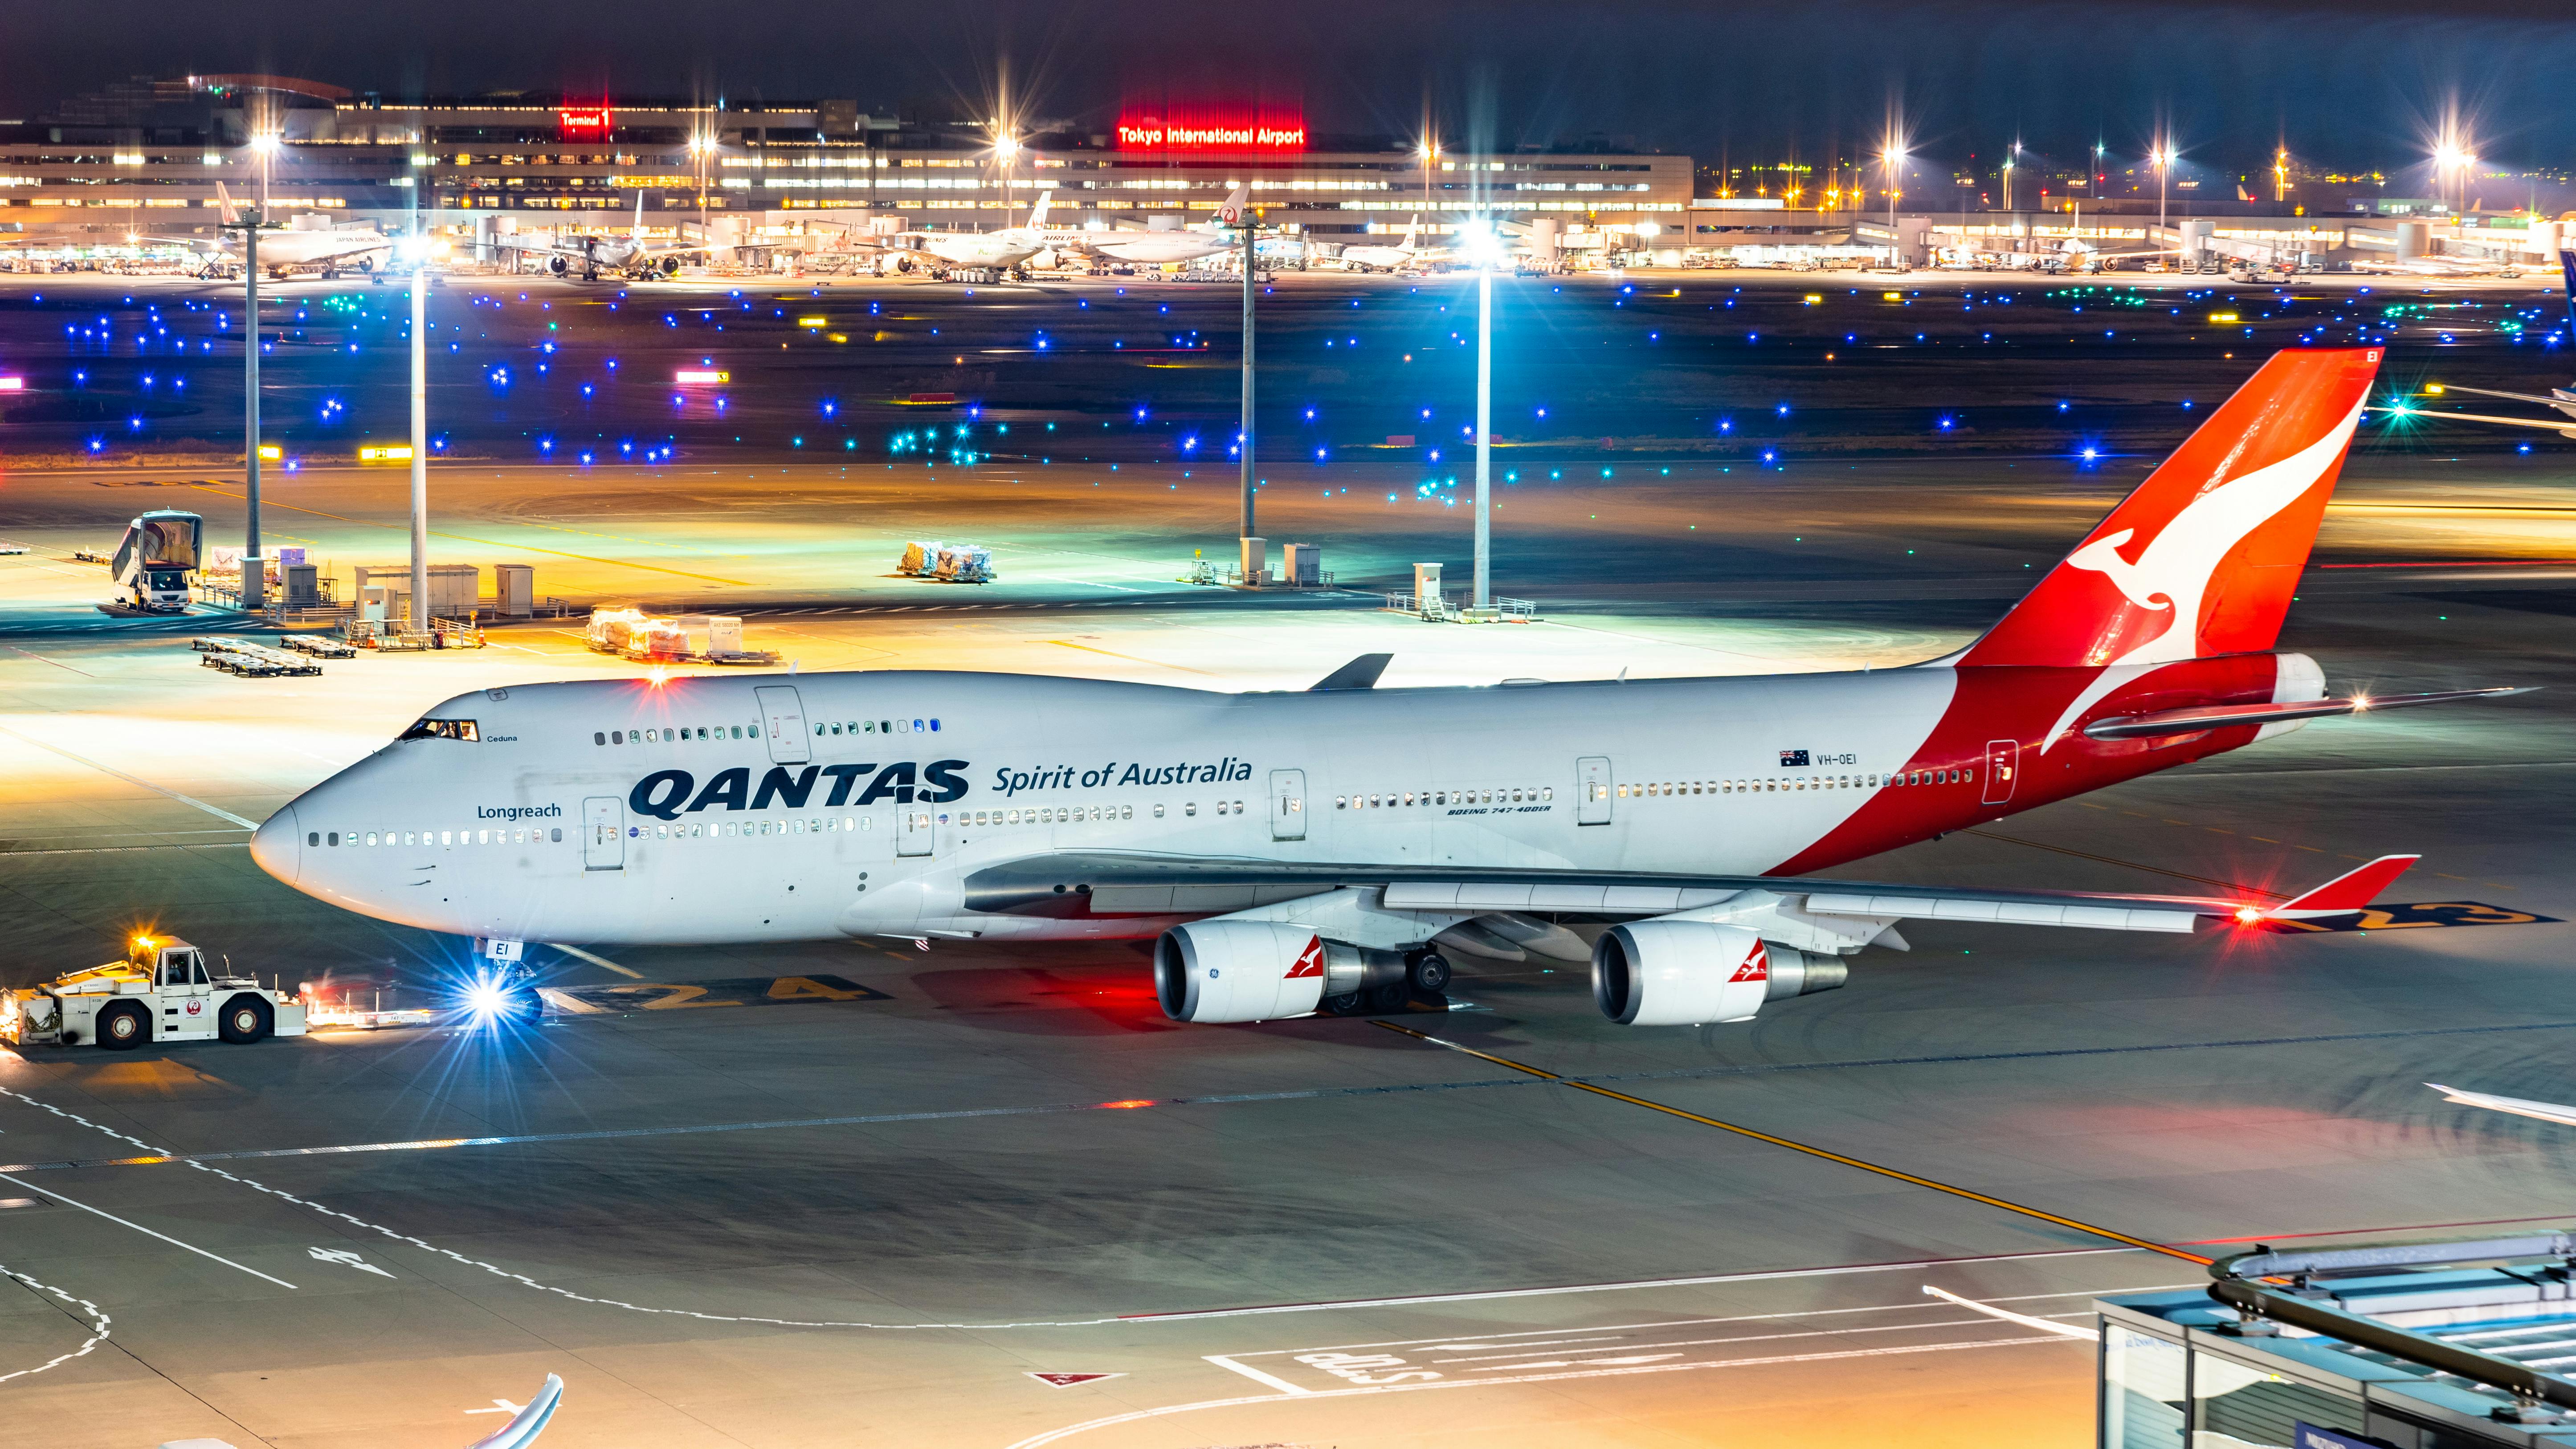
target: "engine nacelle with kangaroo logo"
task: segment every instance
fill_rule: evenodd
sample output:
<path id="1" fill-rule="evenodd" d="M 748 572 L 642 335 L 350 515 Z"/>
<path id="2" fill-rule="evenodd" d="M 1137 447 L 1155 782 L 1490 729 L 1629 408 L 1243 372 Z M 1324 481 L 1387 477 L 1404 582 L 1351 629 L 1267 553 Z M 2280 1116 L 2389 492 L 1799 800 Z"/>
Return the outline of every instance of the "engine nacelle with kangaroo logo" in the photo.
<path id="1" fill-rule="evenodd" d="M 1314 1013 L 1328 986 L 1327 945 L 1310 927 L 1270 922 L 1218 920 L 1189 923 L 1166 932 L 1156 944 L 1155 977 L 1158 997 L 1165 1014 L 1175 1020 L 1206 1023 L 1253 1022 Z"/>
<path id="2" fill-rule="evenodd" d="M 1606 1016 L 1623 1025 L 1678 1025 L 1750 1020 L 1765 1002 L 1840 987 L 1849 973 L 1843 961 L 1769 943 L 1742 927 L 1695 921 L 1645 920 L 1612 927 L 1596 941 L 1591 974 L 1596 1002 Z"/>

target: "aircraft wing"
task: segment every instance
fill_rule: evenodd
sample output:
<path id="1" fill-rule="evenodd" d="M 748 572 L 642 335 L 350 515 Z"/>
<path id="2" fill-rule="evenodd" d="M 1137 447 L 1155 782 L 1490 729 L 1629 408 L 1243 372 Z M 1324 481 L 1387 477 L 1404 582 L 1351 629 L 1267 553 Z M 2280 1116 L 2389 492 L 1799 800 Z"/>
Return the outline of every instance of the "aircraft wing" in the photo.
<path id="1" fill-rule="evenodd" d="M 2252 892 L 2229 897 L 2148 895 L 1879 883 L 1826 877 L 1704 876 L 1639 872 L 1316 863 L 1105 852 L 1060 852 L 987 866 L 964 881 L 967 909 L 995 914 L 1139 916 L 1215 915 L 1350 887 L 1378 888 L 1383 909 L 1453 917 L 1506 912 L 1634 919 L 1713 907 L 1750 890 L 1803 899 L 1809 914 L 1878 919 L 1938 919 L 2122 930 L 2191 932 L 2206 918 L 2249 923 L 2360 911 L 2419 856 L 2385 856 L 2287 901 L 2256 900 Z"/>
<path id="2" fill-rule="evenodd" d="M 2497 425 L 2536 428 L 2561 432 L 2569 431 L 2570 423 L 2563 419 L 2552 420 L 2519 418 L 2420 409 L 2380 407 L 2371 410 L 2403 417 L 2460 421 Z"/>
<path id="3" fill-rule="evenodd" d="M 2479 388 L 2446 384 L 2427 389 L 2441 394 L 2460 393 L 2534 403 L 2555 408 L 2576 407 L 2576 399 Z"/>

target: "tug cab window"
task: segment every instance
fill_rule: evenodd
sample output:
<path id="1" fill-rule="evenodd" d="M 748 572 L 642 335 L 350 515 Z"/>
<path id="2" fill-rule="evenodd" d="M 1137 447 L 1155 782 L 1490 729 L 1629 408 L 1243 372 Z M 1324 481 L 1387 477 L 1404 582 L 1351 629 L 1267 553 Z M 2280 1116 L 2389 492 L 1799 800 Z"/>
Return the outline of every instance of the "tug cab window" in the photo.
<path id="1" fill-rule="evenodd" d="M 423 718 L 397 737 L 399 741 L 426 738 L 444 738 L 472 742 L 480 740 L 476 722 L 471 720 L 446 720 Z"/>

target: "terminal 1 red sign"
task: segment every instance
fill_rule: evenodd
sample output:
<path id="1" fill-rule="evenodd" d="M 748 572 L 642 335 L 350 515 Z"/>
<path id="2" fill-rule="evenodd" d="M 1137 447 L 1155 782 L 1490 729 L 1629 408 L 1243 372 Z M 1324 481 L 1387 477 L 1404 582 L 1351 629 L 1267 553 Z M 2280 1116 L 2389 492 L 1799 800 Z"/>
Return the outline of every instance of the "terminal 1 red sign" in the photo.
<path id="1" fill-rule="evenodd" d="M 611 128 L 611 115 L 608 107 L 604 104 L 595 106 L 562 106 L 558 111 L 560 133 L 567 137 L 580 136 L 605 136 Z"/>
<path id="2" fill-rule="evenodd" d="M 1307 148 L 1307 128 L 1301 112 L 1261 106 L 1186 105 L 1150 107 L 1131 105 L 1122 109 L 1116 130 L 1118 149 L 1132 151 L 1183 152 L 1297 152 Z"/>

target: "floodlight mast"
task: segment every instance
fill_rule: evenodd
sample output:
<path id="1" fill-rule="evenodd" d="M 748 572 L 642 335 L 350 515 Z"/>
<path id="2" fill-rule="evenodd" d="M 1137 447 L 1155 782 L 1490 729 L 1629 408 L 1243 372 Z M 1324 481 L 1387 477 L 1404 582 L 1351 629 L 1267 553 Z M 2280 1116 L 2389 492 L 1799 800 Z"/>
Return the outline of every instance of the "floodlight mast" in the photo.
<path id="1" fill-rule="evenodd" d="M 1239 568 L 1244 586 L 1260 588 L 1266 563 L 1266 547 L 1260 550 L 1262 557 L 1256 557 L 1255 476 L 1255 326 L 1257 213 L 1251 207 L 1248 196 L 1237 223 L 1241 231 L 1243 280 L 1241 362 Z"/>
<path id="2" fill-rule="evenodd" d="M 427 239 L 420 214 L 419 190 L 427 178 L 423 170 L 415 167 L 411 191 L 413 262 L 411 294 L 410 403 L 411 439 L 411 621 L 415 630 L 428 627 L 429 605 L 426 512 L 426 377 L 425 360 Z"/>
<path id="3" fill-rule="evenodd" d="M 224 229 L 242 231 L 245 280 L 245 477 L 246 525 L 240 601 L 246 611 L 265 607 L 265 558 L 262 552 L 260 530 L 261 441 L 259 395 L 260 301 L 256 238 L 259 230 L 272 225 L 258 208 L 245 208 L 240 222 L 225 224 Z"/>
<path id="4" fill-rule="evenodd" d="M 1476 424 L 1473 608 L 1484 611 L 1492 608 L 1490 567 L 1492 332 L 1492 278 L 1493 244 L 1489 234 L 1486 242 L 1484 263 L 1478 267 L 1479 316 Z"/>

